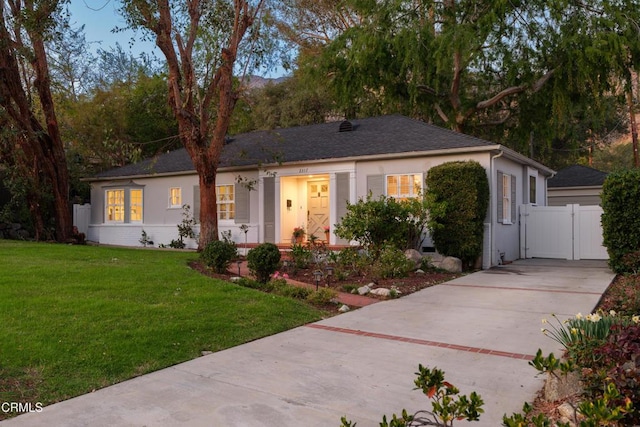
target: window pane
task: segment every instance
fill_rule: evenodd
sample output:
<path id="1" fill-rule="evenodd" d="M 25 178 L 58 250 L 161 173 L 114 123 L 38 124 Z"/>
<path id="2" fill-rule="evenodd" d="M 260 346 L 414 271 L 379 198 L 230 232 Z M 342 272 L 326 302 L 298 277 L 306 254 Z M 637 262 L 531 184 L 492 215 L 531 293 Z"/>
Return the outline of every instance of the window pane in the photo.
<path id="1" fill-rule="evenodd" d="M 106 190 L 106 217 L 107 221 L 112 222 L 124 222 L 124 192 L 123 188 L 118 190 Z"/>
<path id="2" fill-rule="evenodd" d="M 397 196 L 398 194 L 398 180 L 396 176 L 387 176 L 387 196 L 392 196 L 390 197 Z"/>
<path id="3" fill-rule="evenodd" d="M 130 190 L 130 222 L 142 221 L 143 207 L 142 190 L 137 189 L 135 190 Z"/>
<path id="4" fill-rule="evenodd" d="M 216 186 L 217 202 L 218 219 L 223 220 L 231 220 L 235 218 L 234 185 L 222 185 L 220 186 Z"/>

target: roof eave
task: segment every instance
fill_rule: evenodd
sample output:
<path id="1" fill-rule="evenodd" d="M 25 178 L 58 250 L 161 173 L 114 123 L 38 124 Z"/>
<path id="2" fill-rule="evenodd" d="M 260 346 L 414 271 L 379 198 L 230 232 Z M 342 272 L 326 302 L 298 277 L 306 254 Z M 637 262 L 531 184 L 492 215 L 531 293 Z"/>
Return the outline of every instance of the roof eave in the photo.
<path id="1" fill-rule="evenodd" d="M 556 171 L 542 164 L 519 153 L 505 146 L 499 145 L 499 150 L 504 152 L 504 156 L 513 160 L 515 160 L 523 164 L 526 164 L 535 168 L 543 172 L 546 176 L 550 177 L 556 174 Z"/>

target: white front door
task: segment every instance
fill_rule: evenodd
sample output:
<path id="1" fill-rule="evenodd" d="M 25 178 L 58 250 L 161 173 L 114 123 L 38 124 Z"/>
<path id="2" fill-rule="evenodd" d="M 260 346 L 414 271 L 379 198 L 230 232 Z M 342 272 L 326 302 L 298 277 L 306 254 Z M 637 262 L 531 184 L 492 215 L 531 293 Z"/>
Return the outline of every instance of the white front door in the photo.
<path id="1" fill-rule="evenodd" d="M 320 181 L 308 181 L 308 193 L 307 232 L 307 239 L 310 239 L 310 236 L 313 235 L 320 240 L 323 240 L 325 235 L 324 232 L 325 227 L 329 226 L 329 180 L 322 180 Z"/>

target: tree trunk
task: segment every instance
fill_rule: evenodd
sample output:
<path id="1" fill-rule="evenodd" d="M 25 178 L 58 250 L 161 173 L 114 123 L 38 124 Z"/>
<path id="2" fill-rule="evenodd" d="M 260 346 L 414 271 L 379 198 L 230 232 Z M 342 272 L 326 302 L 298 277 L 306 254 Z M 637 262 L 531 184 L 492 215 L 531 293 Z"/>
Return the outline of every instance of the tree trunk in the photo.
<path id="1" fill-rule="evenodd" d="M 33 52 L 31 64 L 36 74 L 35 85 L 46 122 L 44 127 L 39 121 L 31 101 L 25 92 L 20 72 L 16 51 L 28 47 L 20 44 L 18 40 L 13 40 L 6 26 L 4 2 L 0 4 L 0 69 L 2 75 L 0 81 L 0 102 L 17 129 L 21 131 L 20 145 L 25 153 L 34 159 L 33 164 L 42 167 L 42 171 L 50 183 L 54 194 L 54 205 L 56 229 L 56 240 L 64 242 L 72 235 L 72 218 L 69 203 L 69 178 L 64 148 L 61 138 L 50 88 L 49 73 L 42 32 L 43 28 L 24 28 L 32 44 Z M 36 10 L 37 14 L 44 14 L 47 18 L 53 11 L 45 10 Z M 20 9 L 11 11 L 16 17 L 20 14 Z M 34 13 L 33 4 L 28 5 L 29 12 Z M 33 191 L 42 191 L 38 187 Z M 33 170 L 34 175 L 40 170 Z"/>

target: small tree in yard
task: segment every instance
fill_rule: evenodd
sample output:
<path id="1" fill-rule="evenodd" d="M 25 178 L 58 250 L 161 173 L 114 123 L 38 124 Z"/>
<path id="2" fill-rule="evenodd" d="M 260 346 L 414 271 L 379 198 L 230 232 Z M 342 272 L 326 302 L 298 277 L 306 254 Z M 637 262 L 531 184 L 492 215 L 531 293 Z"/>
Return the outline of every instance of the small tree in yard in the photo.
<path id="1" fill-rule="evenodd" d="M 338 237 L 359 242 L 369 253 L 373 259 L 377 259 L 384 245 L 388 244 L 400 249 L 416 248 L 419 243 L 426 224 L 426 211 L 421 197 L 404 201 L 399 201 L 390 197 L 381 196 L 374 200 L 370 194 L 365 200 L 361 199 L 356 204 L 348 204 L 346 215 L 342 218 L 341 222 L 335 226 L 335 233 Z"/>
<path id="2" fill-rule="evenodd" d="M 612 270 L 618 273 L 631 272 L 638 267 L 628 261 L 630 254 L 637 251 L 640 247 L 640 189 L 640 169 L 633 169 L 610 174 L 603 183 L 602 200 L 603 216 L 602 214 L 603 243 L 609 253 L 609 265 Z"/>
<path id="3" fill-rule="evenodd" d="M 482 252 L 483 234 L 483 225 L 489 204 L 489 185 L 485 169 L 478 163 L 474 161 L 465 162 L 450 162 L 431 168 L 428 173 L 426 180 L 427 187 L 426 202 L 429 213 L 428 227 L 436 249 L 443 254 L 460 258 L 467 267 L 475 261 Z"/>

